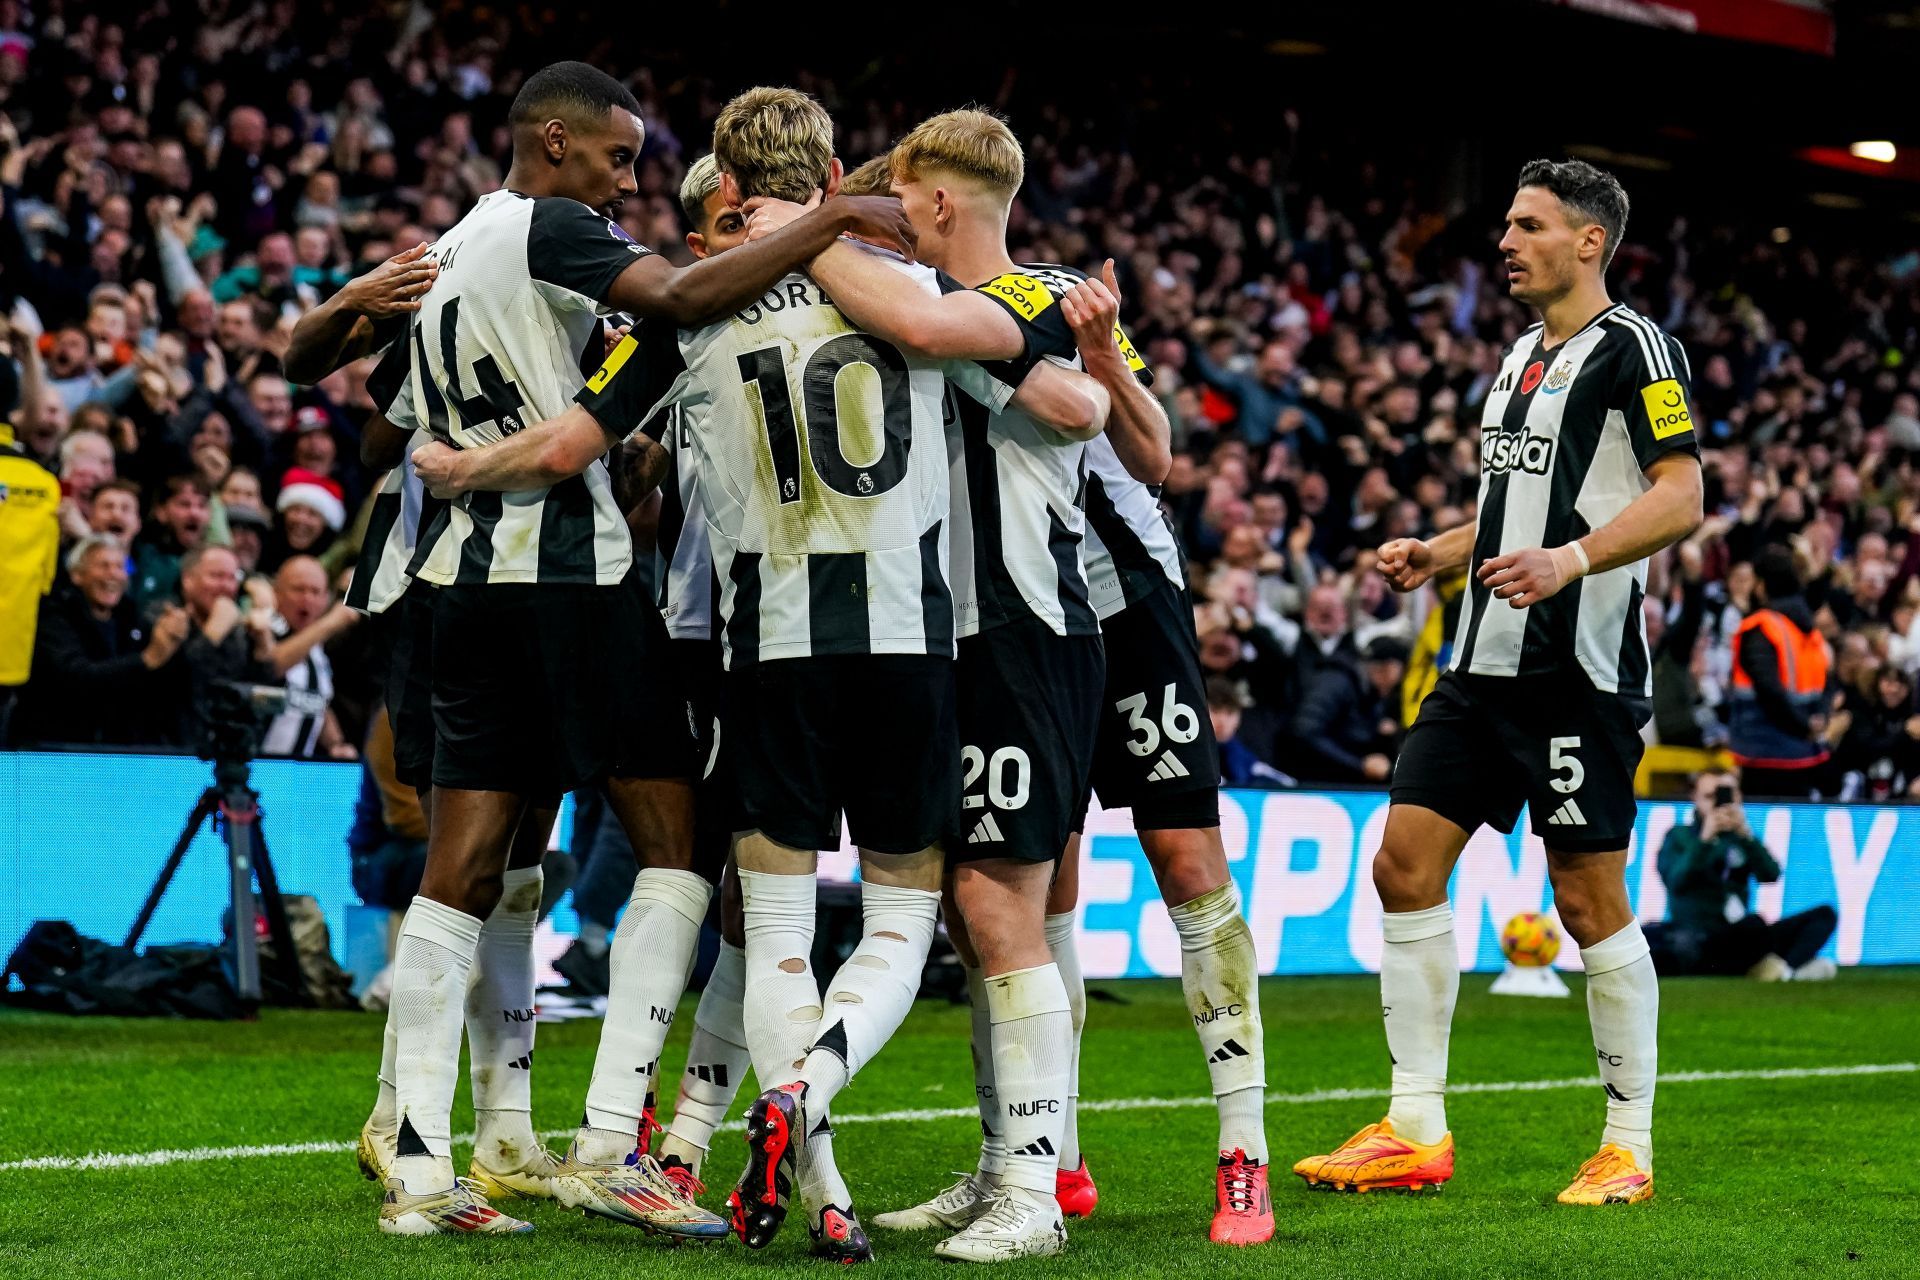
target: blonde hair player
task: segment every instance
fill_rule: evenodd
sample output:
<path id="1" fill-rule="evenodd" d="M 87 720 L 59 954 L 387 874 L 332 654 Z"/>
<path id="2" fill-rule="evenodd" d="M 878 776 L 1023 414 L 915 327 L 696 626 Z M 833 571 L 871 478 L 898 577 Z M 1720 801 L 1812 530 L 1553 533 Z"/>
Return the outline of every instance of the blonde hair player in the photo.
<path id="1" fill-rule="evenodd" d="M 1065 754 L 1081 769 L 1071 821 L 1059 834 L 1065 852 L 1044 906 L 1043 941 L 1068 991 L 1073 1037 L 1055 1194 L 1065 1212 L 1091 1214 L 1098 1195 L 1080 1148 L 1075 1102 L 1086 997 L 1074 940 L 1080 830 L 1090 784 L 1109 807 L 1130 807 L 1182 944 L 1183 984 L 1220 1110 L 1211 1238 L 1222 1244 L 1260 1244 L 1273 1234 L 1263 1121 L 1264 1077 L 1256 959 L 1218 833 L 1217 754 L 1207 722 L 1190 611 L 1178 586 L 1179 558 L 1147 484 L 1162 480 L 1170 463 L 1167 416 L 1149 390 L 1151 375 L 1118 325 L 1119 289 L 1112 263 L 1097 281 L 1062 268 L 1028 265 L 1006 275 L 1005 225 L 1009 205 L 1023 178 L 1024 158 L 1010 128 L 991 113 L 962 109 L 928 119 L 901 140 L 891 154 L 895 192 L 902 197 L 923 259 L 1017 308 L 1038 308 L 1036 319 L 1107 388 L 1113 405 L 1106 434 L 1085 447 L 1087 621 L 1105 636 L 1105 665 L 1078 742 Z M 975 1057 L 985 1136 L 978 1170 L 902 1219 L 964 1217 L 1019 1158 L 1020 1144 L 991 1113 L 1008 1112 L 1007 1082 L 995 1079 L 996 1054 Z M 1170 553 L 1171 576 L 1144 575 L 1119 591 L 1112 546 L 1135 544 L 1125 563 L 1156 565 L 1149 544 Z M 1142 755 L 1141 707 L 1162 743 Z"/>

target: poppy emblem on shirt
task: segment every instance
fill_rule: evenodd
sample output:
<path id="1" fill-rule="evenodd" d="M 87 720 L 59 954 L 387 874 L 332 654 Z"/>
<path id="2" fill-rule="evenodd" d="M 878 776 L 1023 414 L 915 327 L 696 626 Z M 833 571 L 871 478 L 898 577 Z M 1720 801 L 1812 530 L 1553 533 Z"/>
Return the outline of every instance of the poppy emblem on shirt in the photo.
<path id="1" fill-rule="evenodd" d="M 1523 374 L 1520 386 L 1520 394 L 1525 395 L 1531 394 L 1540 383 L 1544 370 L 1543 362 L 1535 361 L 1526 368 Z"/>

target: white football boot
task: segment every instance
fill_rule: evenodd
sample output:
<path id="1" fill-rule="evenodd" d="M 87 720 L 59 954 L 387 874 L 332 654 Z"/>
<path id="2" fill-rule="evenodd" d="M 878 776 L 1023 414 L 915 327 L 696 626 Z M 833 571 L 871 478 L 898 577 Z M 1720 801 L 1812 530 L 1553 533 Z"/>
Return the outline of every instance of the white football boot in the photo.
<path id="1" fill-rule="evenodd" d="M 928 1201 L 906 1209 L 878 1214 L 872 1220 L 876 1227 L 896 1231 L 920 1231 L 938 1229 L 954 1233 L 964 1229 L 988 1210 L 994 1188 L 973 1174 L 962 1174 L 957 1182 Z"/>
<path id="2" fill-rule="evenodd" d="M 936 1245 L 935 1255 L 948 1260 L 988 1263 L 1059 1254 L 1066 1248 L 1067 1240 L 1063 1218 L 1056 1199 L 1019 1188 L 1003 1187 L 992 1190 L 986 1211 L 962 1231 Z"/>

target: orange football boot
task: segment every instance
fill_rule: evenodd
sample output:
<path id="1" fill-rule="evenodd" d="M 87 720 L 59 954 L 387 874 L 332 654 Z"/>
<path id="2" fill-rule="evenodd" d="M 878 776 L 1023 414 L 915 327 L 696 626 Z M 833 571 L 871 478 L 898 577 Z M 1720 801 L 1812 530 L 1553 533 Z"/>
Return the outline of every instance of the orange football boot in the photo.
<path id="1" fill-rule="evenodd" d="M 1329 1155 L 1309 1157 L 1295 1164 L 1294 1169 L 1311 1186 L 1330 1186 L 1333 1190 L 1361 1192 L 1389 1188 L 1413 1191 L 1438 1188 L 1452 1177 L 1454 1166 L 1454 1145 L 1450 1132 L 1436 1144 L 1421 1144 L 1396 1136 L 1389 1120 L 1365 1127 Z"/>
<path id="2" fill-rule="evenodd" d="M 1561 1204 L 1589 1205 L 1631 1204 L 1651 1199 L 1654 1193 L 1653 1176 L 1650 1171 L 1642 1171 L 1631 1153 L 1615 1144 L 1608 1143 L 1580 1167 L 1573 1182 L 1556 1197 Z"/>

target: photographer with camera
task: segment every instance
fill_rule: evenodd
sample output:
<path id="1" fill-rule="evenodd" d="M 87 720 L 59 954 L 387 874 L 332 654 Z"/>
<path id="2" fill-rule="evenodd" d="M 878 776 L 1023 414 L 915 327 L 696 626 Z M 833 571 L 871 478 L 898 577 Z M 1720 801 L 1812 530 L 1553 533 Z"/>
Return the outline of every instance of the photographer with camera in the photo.
<path id="1" fill-rule="evenodd" d="M 1836 976 L 1834 961 L 1817 955 L 1836 928 L 1837 914 L 1824 904 L 1768 924 L 1750 910 L 1750 884 L 1776 882 L 1781 876 L 1779 864 L 1750 827 L 1734 774 L 1707 772 L 1695 779 L 1693 823 L 1671 829 L 1659 850 L 1657 868 L 1669 896 L 1669 921 L 1651 945 L 1657 970 L 1661 975 L 1745 975 L 1758 981 L 1823 980 Z"/>

